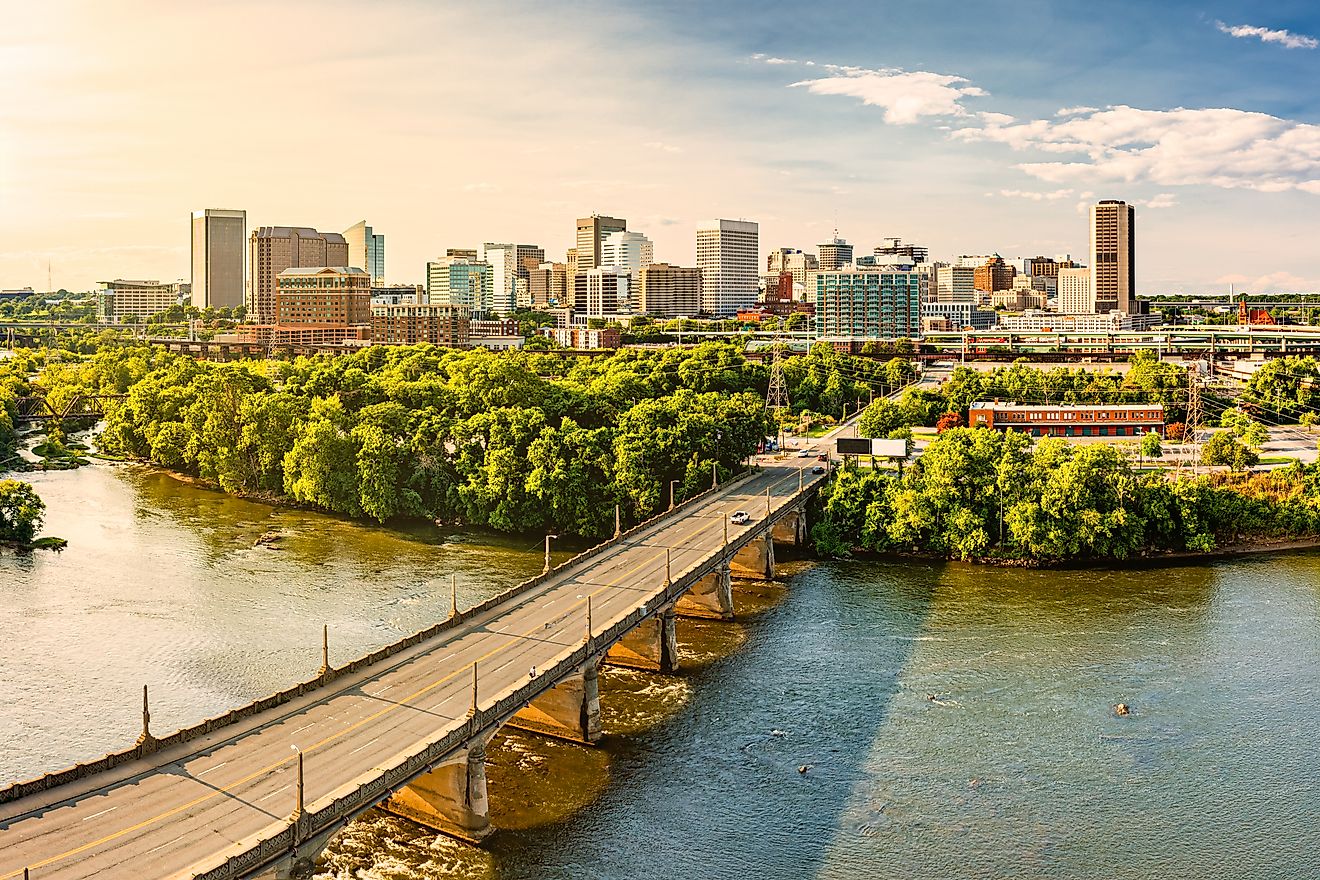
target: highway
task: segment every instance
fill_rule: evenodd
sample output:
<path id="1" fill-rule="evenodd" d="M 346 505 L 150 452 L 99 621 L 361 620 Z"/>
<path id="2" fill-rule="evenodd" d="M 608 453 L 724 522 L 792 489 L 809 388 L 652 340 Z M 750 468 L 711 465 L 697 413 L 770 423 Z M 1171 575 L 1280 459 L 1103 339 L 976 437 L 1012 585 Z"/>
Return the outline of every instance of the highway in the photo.
<path id="1" fill-rule="evenodd" d="M 588 596 L 596 633 L 659 595 L 665 581 L 665 550 L 671 549 L 674 576 L 720 553 L 729 512 L 742 508 L 753 516 L 748 526 L 729 526 L 730 542 L 757 532 L 765 521 L 767 488 L 777 504 L 798 494 L 800 474 L 796 461 L 792 466 L 772 467 L 720 490 L 706 503 L 665 518 L 603 553 L 582 561 L 481 616 L 353 676 L 343 678 L 291 702 L 166 752 L 0 806 L 0 880 L 22 877 L 25 866 L 34 880 L 98 877 L 139 880 L 190 875 L 210 865 L 237 842 L 287 828 L 295 803 L 297 753 L 305 758 L 305 807 L 311 811 L 348 783 L 398 764 L 399 758 L 465 722 L 473 694 L 472 665 L 477 663 L 479 699 L 484 707 L 528 681 L 531 668 L 546 669 L 584 643 Z M 69 724 L 94 724 L 96 719 L 70 718 Z M 818 479 L 808 472 L 801 476 L 807 485 Z M 436 608 L 438 620 L 448 615 L 448 608 Z"/>

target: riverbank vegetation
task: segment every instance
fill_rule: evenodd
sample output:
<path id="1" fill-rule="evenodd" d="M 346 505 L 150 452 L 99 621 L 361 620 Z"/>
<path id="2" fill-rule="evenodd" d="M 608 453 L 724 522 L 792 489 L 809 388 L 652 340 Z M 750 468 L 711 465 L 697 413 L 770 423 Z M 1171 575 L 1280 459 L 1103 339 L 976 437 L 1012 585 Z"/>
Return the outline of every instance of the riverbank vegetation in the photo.
<path id="1" fill-rule="evenodd" d="M 830 556 L 856 552 L 915 552 L 953 559 L 1050 563 L 1080 560 L 1117 560 L 1177 551 L 1207 552 L 1236 545 L 1320 537 L 1320 466 L 1296 465 L 1261 474 L 1218 474 L 1178 478 L 1136 471 L 1126 455 L 1109 445 L 1074 446 L 1056 438 L 1043 438 L 1034 445 L 1021 433 L 955 427 L 938 435 L 901 477 L 890 471 L 844 468 L 822 494 L 822 517 L 812 531 L 819 551 Z"/>
<path id="2" fill-rule="evenodd" d="M 45 539 L 39 544 L 36 537 L 44 521 L 45 504 L 30 484 L 12 479 L 0 480 L 0 544 L 6 544 L 28 549 L 38 546 L 63 547 L 63 542 L 58 539 Z"/>
<path id="3" fill-rule="evenodd" d="M 297 503 L 382 522 L 395 517 L 420 517 L 519 532 L 547 529 L 593 538 L 612 533 L 617 502 L 627 523 L 641 520 L 668 506 L 671 480 L 677 501 L 709 488 L 713 472 L 727 479 L 771 429 L 763 402 L 770 369 L 747 360 L 738 346 L 709 342 L 695 348 L 654 351 L 623 350 L 608 357 L 580 358 L 549 353 L 454 351 L 430 346 L 372 347 L 345 356 L 216 364 L 145 346 L 105 347 L 89 358 L 52 357 L 24 365 L 52 400 L 93 392 L 127 394 L 108 413 L 97 446 L 107 454 L 143 460 L 204 480 L 228 492 Z M 911 368 L 842 355 L 819 345 L 808 354 L 785 360 L 794 417 L 802 413 L 836 413 L 911 377 Z"/>

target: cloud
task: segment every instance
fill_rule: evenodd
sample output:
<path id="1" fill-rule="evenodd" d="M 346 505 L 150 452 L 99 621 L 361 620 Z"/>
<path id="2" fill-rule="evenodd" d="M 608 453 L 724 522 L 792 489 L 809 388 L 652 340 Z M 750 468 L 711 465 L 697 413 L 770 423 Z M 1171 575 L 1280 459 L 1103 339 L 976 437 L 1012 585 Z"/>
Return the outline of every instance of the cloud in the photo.
<path id="1" fill-rule="evenodd" d="M 1222 32 L 1236 38 L 1257 38 L 1266 43 L 1277 43 L 1288 49 L 1315 49 L 1320 46 L 1320 41 L 1313 37 L 1301 34 L 1295 34 L 1283 29 L 1275 30 L 1259 26 L 1243 25 L 1230 26 L 1221 21 L 1215 21 L 1216 27 Z"/>
<path id="2" fill-rule="evenodd" d="M 645 147 L 665 152 L 674 153 L 679 153 L 683 152 L 682 148 L 674 145 L 659 141 L 652 141 L 644 144 Z"/>
<path id="3" fill-rule="evenodd" d="M 1051 120 L 1016 121 L 999 114 L 978 114 L 978 124 L 955 130 L 950 136 L 958 140 L 999 142 L 1016 149 L 1075 155 L 1071 161 L 1024 162 L 1017 167 L 1032 176 L 1053 184 L 1152 183 L 1159 185 L 1204 185 L 1271 192 L 1298 190 L 1320 194 L 1320 126 L 1283 119 L 1267 114 L 1226 108 L 1147 110 L 1120 105 Z"/>
<path id="4" fill-rule="evenodd" d="M 1174 207 L 1178 204 L 1176 196 L 1170 193 L 1162 193 L 1146 200 L 1137 200 L 1134 204 L 1150 209 L 1161 209 Z"/>
<path id="5" fill-rule="evenodd" d="M 884 122 L 891 124 L 914 124 L 926 117 L 964 117 L 970 114 L 960 102 L 963 98 L 986 96 L 986 92 L 960 76 L 923 71 L 906 71 L 895 69 L 878 70 L 836 65 L 824 65 L 830 72 L 829 76 L 792 83 L 790 87 L 804 88 L 813 94 L 853 97 L 862 101 L 864 105 L 884 108 Z"/>
<path id="6" fill-rule="evenodd" d="M 1028 191 L 1009 189 L 1003 189 L 998 192 L 999 196 L 1010 198 L 1020 198 L 1035 201 L 1051 201 L 1066 198 L 1074 194 L 1075 190 L 1068 188 L 1048 192 Z M 986 193 L 991 196 L 995 193 Z"/>

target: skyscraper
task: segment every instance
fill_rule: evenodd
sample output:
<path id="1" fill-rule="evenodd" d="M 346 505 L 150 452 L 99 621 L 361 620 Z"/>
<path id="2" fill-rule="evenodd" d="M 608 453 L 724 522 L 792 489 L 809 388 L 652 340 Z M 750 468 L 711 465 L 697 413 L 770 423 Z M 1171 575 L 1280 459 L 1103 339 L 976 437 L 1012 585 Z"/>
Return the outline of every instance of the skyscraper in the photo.
<path id="1" fill-rule="evenodd" d="M 322 233 L 307 227 L 267 226 L 253 231 L 249 238 L 248 316 L 260 323 L 273 323 L 276 319 L 277 280 L 281 272 L 290 268 L 349 267 L 349 249 L 347 240 L 339 233 Z"/>
<path id="2" fill-rule="evenodd" d="M 191 213 L 191 290 L 192 304 L 199 308 L 234 308 L 244 305 L 244 241 L 246 237 L 246 212 L 241 210 L 204 209 Z"/>
<path id="3" fill-rule="evenodd" d="M 819 257 L 819 267 L 822 272 L 832 272 L 853 261 L 853 246 L 844 240 L 838 238 L 836 229 L 833 239 L 829 242 L 818 245 Z"/>
<path id="4" fill-rule="evenodd" d="M 489 309 L 492 296 L 492 270 L 489 264 L 464 257 L 448 257 L 427 263 L 427 302 L 432 304 L 462 306 L 475 312 L 484 312 Z"/>
<path id="5" fill-rule="evenodd" d="M 635 279 L 641 268 L 654 262 L 654 244 L 642 233 L 624 230 L 609 233 L 601 243 L 600 266 L 620 266 L 631 271 Z"/>
<path id="6" fill-rule="evenodd" d="M 1084 268 L 1065 268 L 1058 270 L 1057 279 L 1058 290 L 1057 301 L 1057 310 L 1060 314 L 1073 315 L 1095 314 L 1097 310 L 1092 283 L 1091 270 Z"/>
<path id="7" fill-rule="evenodd" d="M 1094 298 L 1096 312 L 1102 313 L 1113 310 L 1129 313 L 1135 296 L 1135 208 L 1120 200 L 1102 200 L 1090 210 L 1091 240 L 1091 291 Z"/>
<path id="8" fill-rule="evenodd" d="M 699 269 L 652 263 L 642 267 L 639 273 L 638 294 L 638 311 L 652 316 L 669 318 L 694 315 L 701 311 L 701 273 Z"/>
<path id="9" fill-rule="evenodd" d="M 601 265 L 601 245 L 607 235 L 614 232 L 626 231 L 627 220 L 594 214 L 586 218 L 579 218 L 576 222 L 576 243 L 577 259 L 575 273 L 582 274 Z"/>
<path id="10" fill-rule="evenodd" d="M 506 315 L 519 307 L 530 307 L 530 272 L 544 262 L 544 249 L 535 245 L 486 242 L 478 249 L 477 260 L 490 264 L 492 271 L 492 296 L 490 308 Z"/>
<path id="11" fill-rule="evenodd" d="M 758 291 L 759 229 L 757 222 L 737 220 L 718 219 L 698 225 L 696 233 L 696 263 L 701 272 L 702 311 L 721 317 L 729 316 L 755 305 Z"/>
<path id="12" fill-rule="evenodd" d="M 383 234 L 375 234 L 371 226 L 367 225 L 365 221 L 361 221 L 343 232 L 349 248 L 348 266 L 361 268 L 368 273 L 374 285 L 383 285 L 385 281 L 385 244 Z"/>

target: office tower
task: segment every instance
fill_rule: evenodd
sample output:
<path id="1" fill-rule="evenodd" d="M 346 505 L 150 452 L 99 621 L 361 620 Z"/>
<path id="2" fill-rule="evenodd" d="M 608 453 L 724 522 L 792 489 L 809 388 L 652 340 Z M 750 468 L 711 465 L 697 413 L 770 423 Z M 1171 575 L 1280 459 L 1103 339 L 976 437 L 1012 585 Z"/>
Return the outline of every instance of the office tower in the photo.
<path id="1" fill-rule="evenodd" d="M 1016 275 L 1015 267 L 1006 263 L 1000 255 L 996 254 L 985 261 L 984 265 L 974 268 L 974 286 L 976 290 L 988 293 L 1011 289 Z"/>
<path id="2" fill-rule="evenodd" d="M 948 303 L 964 303 L 977 301 L 975 282 L 975 269 L 968 266 L 940 266 L 935 267 L 934 286 L 934 301 Z"/>
<path id="3" fill-rule="evenodd" d="M 639 273 L 638 294 L 638 311 L 648 315 L 667 318 L 693 316 L 701 312 L 701 270 L 697 268 L 679 267 L 664 263 L 653 263 L 642 267 Z"/>
<path id="4" fill-rule="evenodd" d="M 100 323 L 112 323 L 120 321 L 129 316 L 145 319 L 178 305 L 189 295 L 189 284 L 181 282 L 163 283 L 153 280 L 117 280 L 97 282 L 103 287 L 96 294 L 97 318 Z"/>
<path id="5" fill-rule="evenodd" d="M 1097 305 L 1092 284 L 1092 270 L 1085 268 L 1066 268 L 1058 271 L 1057 278 L 1058 289 L 1057 304 L 1057 311 L 1062 314 L 1077 315 L 1097 313 Z"/>
<path id="6" fill-rule="evenodd" d="M 530 307 L 529 286 L 530 271 L 544 262 L 544 251 L 541 247 L 533 245 L 487 242 L 477 250 L 477 261 L 488 263 L 492 270 L 492 300 L 489 308 L 507 315 L 519 307 Z"/>
<path id="7" fill-rule="evenodd" d="M 642 267 L 654 262 L 654 246 L 650 239 L 638 232 L 625 230 L 608 233 L 601 244 L 600 265 L 626 268 L 636 276 Z"/>
<path id="8" fill-rule="evenodd" d="M 1038 256 L 1025 260 L 1024 269 L 1026 274 L 1033 277 L 1057 278 L 1061 269 L 1079 268 L 1080 264 L 1074 262 L 1068 254 L 1051 258 Z"/>
<path id="9" fill-rule="evenodd" d="M 557 307 L 568 304 L 567 291 L 567 270 L 564 263 L 544 262 L 529 272 L 529 292 L 532 308 L 539 309 L 550 307 Z"/>
<path id="10" fill-rule="evenodd" d="M 819 267 L 821 271 L 830 272 L 837 270 L 853 261 L 853 246 L 837 236 L 837 229 L 831 242 L 818 245 L 819 259 Z"/>
<path id="11" fill-rule="evenodd" d="M 604 238 L 611 233 L 626 231 L 626 220 L 594 214 L 586 218 L 579 218 L 576 222 L 576 261 L 575 274 L 581 274 L 598 266 L 605 265 L 601 261 L 601 248 Z"/>
<path id="12" fill-rule="evenodd" d="M 1112 310 L 1129 313 L 1136 295 L 1135 282 L 1135 208 L 1120 200 L 1102 200 L 1090 210 L 1091 240 L 1091 286 L 1096 312 L 1102 313 Z"/>
<path id="13" fill-rule="evenodd" d="M 445 258 L 458 258 L 467 259 L 471 261 L 478 261 L 478 249 L 474 248 L 447 248 L 445 252 Z"/>
<path id="14" fill-rule="evenodd" d="M 929 259 L 929 251 L 927 247 L 910 244 L 902 244 L 900 238 L 894 237 L 882 238 L 882 244 L 874 248 L 873 254 L 877 257 L 893 257 L 902 258 L 913 263 L 926 263 Z"/>
<path id="15" fill-rule="evenodd" d="M 246 237 L 246 212 L 241 210 L 206 209 L 193 212 L 191 219 L 192 304 L 199 308 L 235 308 L 244 305 L 244 241 Z"/>
<path id="16" fill-rule="evenodd" d="M 849 269 L 829 272 L 823 270 L 816 275 L 816 328 L 819 337 L 861 337 L 900 338 L 920 335 L 921 309 L 921 277 L 913 270 Z"/>
<path id="17" fill-rule="evenodd" d="M 777 288 L 779 275 L 783 272 L 791 272 L 793 284 L 801 286 L 805 291 L 808 280 L 808 274 L 819 269 L 819 263 L 815 255 L 791 248 L 778 248 L 768 253 L 766 262 L 767 280 Z M 768 284 L 767 291 L 771 288 Z"/>
<path id="18" fill-rule="evenodd" d="M 432 304 L 462 306 L 478 313 L 489 311 L 493 292 L 492 268 L 489 264 L 464 257 L 448 257 L 427 263 L 427 302 Z"/>
<path id="19" fill-rule="evenodd" d="M 348 244 L 348 260 L 347 265 L 364 269 L 371 278 L 373 285 L 385 285 L 385 244 L 383 234 L 374 233 L 372 227 L 362 221 L 344 231 L 343 235 Z"/>
<path id="20" fill-rule="evenodd" d="M 604 317 L 631 311 L 632 277 L 628 270 L 616 267 L 605 266 L 591 269 L 575 277 L 574 311 L 588 317 Z"/>
<path id="21" fill-rule="evenodd" d="M 758 224 L 750 221 L 719 219 L 698 225 L 696 233 L 696 264 L 701 271 L 702 311 L 718 317 L 730 316 L 755 304 L 758 292 L 759 236 Z"/>
<path id="22" fill-rule="evenodd" d="M 341 233 L 322 233 L 310 227 L 264 226 L 252 231 L 249 240 L 248 318 L 267 324 L 275 322 L 277 282 L 280 273 L 291 268 L 324 267 L 349 267 L 349 244 Z"/>

